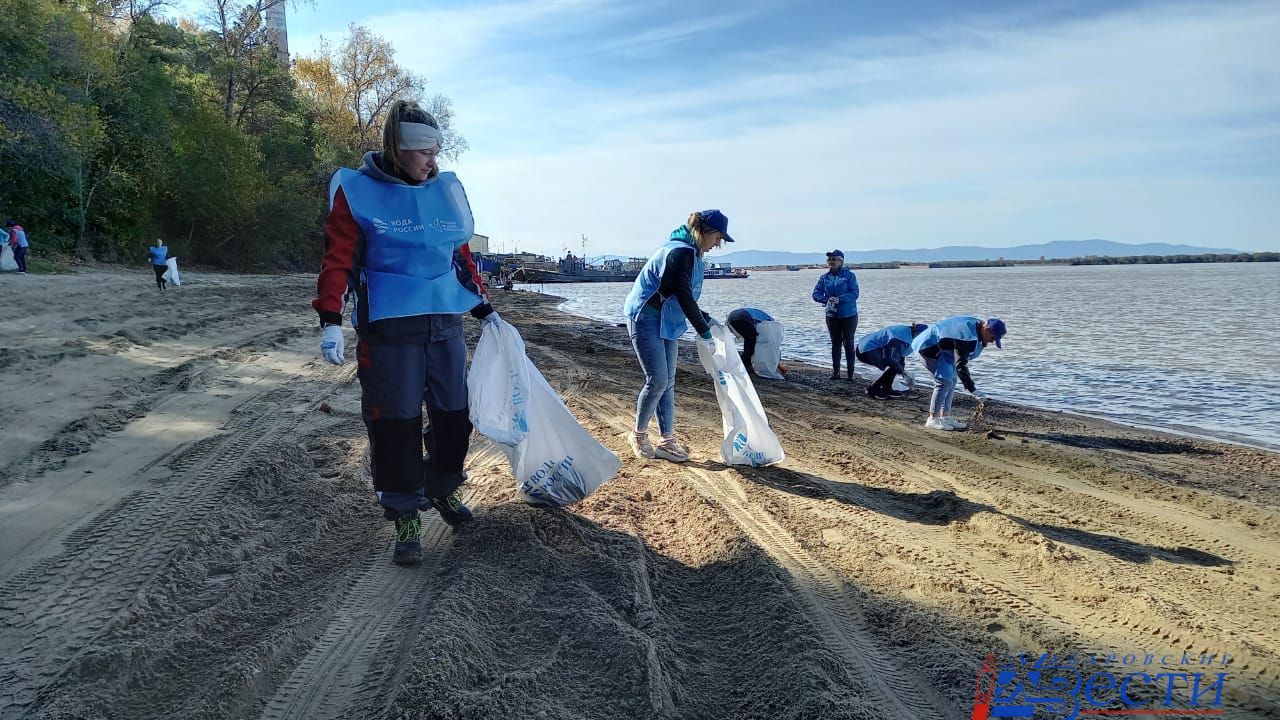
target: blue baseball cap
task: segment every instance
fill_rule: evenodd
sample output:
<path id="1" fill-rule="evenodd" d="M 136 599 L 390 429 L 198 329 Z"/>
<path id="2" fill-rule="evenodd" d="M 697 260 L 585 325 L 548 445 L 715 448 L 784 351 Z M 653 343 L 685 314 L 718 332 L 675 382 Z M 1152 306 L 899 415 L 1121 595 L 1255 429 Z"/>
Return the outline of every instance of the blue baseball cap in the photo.
<path id="1" fill-rule="evenodd" d="M 838 257 L 843 260 L 845 256 L 843 252 L 839 248 L 825 253 L 828 258 L 834 257 Z"/>
<path id="2" fill-rule="evenodd" d="M 734 242 L 733 238 L 728 234 L 728 219 L 719 209 L 710 209 L 708 210 L 699 211 L 698 215 L 709 227 L 720 232 L 723 236 L 724 241 L 729 242 Z"/>
<path id="3" fill-rule="evenodd" d="M 997 348 L 1002 348 L 1001 340 L 1007 333 L 1005 322 L 997 318 L 988 318 L 987 325 L 993 334 Z"/>

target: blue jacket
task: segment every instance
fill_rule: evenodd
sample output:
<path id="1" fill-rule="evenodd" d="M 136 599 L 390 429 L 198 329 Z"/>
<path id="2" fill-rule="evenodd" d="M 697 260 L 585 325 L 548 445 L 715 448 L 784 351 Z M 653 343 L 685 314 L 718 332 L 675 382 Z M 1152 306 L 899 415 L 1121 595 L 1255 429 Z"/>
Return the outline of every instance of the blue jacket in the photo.
<path id="1" fill-rule="evenodd" d="M 743 308 L 747 314 L 751 316 L 752 320 L 756 323 L 767 321 L 774 321 L 773 317 L 761 310 L 754 308 L 746 307 L 748 308 Z"/>
<path id="2" fill-rule="evenodd" d="M 463 187 L 452 172 L 445 172 L 423 185 L 392 184 L 359 171 L 344 168 L 335 173 L 330 184 L 330 202 L 338 189 L 342 189 L 353 218 L 360 227 L 365 241 L 365 254 L 359 282 L 366 290 L 367 303 L 357 303 L 357 325 L 389 318 L 437 314 L 458 314 L 470 310 L 484 301 L 459 281 L 453 259 L 456 251 L 470 240 L 474 226 L 471 211 Z"/>
<path id="3" fill-rule="evenodd" d="M 828 272 L 822 274 L 815 286 L 812 297 L 815 302 L 825 304 L 831 296 L 839 299 L 835 317 L 850 317 L 858 315 L 857 300 L 859 296 L 859 288 L 854 273 L 847 268 L 842 266 L 836 273 Z"/>
<path id="4" fill-rule="evenodd" d="M 151 260 L 151 264 L 155 266 L 161 266 L 166 264 L 168 250 L 168 246 L 161 246 L 157 247 L 153 246 L 148 249 Z"/>
<path id="5" fill-rule="evenodd" d="M 654 253 L 638 275 L 624 302 L 624 314 L 633 321 L 637 319 L 651 296 L 659 290 L 668 255 L 672 252 L 694 252 L 695 256 L 691 278 L 693 299 L 699 299 L 703 281 L 704 264 L 687 226 L 682 226 L 672 232 L 667 242 Z M 687 322 L 678 300 L 673 296 L 663 300 L 660 327 L 660 335 L 663 339 L 676 340 L 687 330 Z"/>

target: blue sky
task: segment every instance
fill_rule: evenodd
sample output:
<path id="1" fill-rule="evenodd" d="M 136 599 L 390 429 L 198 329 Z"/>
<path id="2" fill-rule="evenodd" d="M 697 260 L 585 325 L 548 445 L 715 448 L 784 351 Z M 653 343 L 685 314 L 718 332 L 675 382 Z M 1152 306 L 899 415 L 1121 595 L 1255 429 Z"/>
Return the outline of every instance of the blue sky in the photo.
<path id="1" fill-rule="evenodd" d="M 1000 246 L 1094 237 L 1126 242 L 1171 242 L 1255 250 L 1280 250 L 1280 13 L 1280 2 L 1058 2 L 1054 3 L 850 2 L 523 0 L 318 2 L 289 8 L 291 50 L 306 55 L 321 35 L 338 43 L 352 21 L 391 39 L 402 63 L 429 79 L 429 90 L 450 96 L 471 149 L 453 166 L 468 189 L 479 230 L 504 247 L 558 254 L 587 234 L 589 254 L 646 254 L 693 209 L 720 207 L 730 218 L 737 249 L 913 248 L 957 244 Z"/>

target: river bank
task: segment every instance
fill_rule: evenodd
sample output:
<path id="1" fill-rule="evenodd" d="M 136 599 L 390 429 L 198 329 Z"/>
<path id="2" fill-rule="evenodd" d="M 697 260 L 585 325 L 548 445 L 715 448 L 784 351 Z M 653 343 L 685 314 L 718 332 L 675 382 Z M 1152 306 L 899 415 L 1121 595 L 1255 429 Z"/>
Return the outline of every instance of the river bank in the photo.
<path id="1" fill-rule="evenodd" d="M 428 522 L 425 564 L 407 571 L 389 564 L 390 530 L 372 499 L 353 363 L 337 369 L 318 361 L 311 278 L 186 274 L 183 288 L 160 294 L 142 273 L 90 271 L 65 276 L 0 279 L 0 301 L 13 310 L 0 319 L 0 433 L 6 439 L 0 481 L 0 716 L 47 718 L 890 718 L 968 718 L 985 655 L 1063 651 L 1230 654 L 1222 717 L 1271 718 L 1279 702 L 1280 637 L 1274 622 L 1280 586 L 1280 456 L 1266 451 L 1163 434 L 1002 403 L 990 404 L 972 432 L 937 434 L 920 427 L 926 396 L 877 403 L 821 368 L 794 364 L 788 382 L 760 384 L 761 399 L 789 457 L 779 468 L 728 468 L 718 462 L 720 420 L 711 383 L 686 347 L 681 349 L 677 425 L 695 457 L 685 465 L 632 459 L 624 445 L 641 377 L 624 328 L 563 314 L 546 295 L 495 291 L 495 307 L 524 334 L 530 356 L 587 429 L 625 460 L 619 476 L 569 510 L 540 510 L 518 503 L 504 457 L 477 436 L 468 464 L 477 523 L 456 534 Z M 480 326 L 467 320 L 470 347 Z"/>

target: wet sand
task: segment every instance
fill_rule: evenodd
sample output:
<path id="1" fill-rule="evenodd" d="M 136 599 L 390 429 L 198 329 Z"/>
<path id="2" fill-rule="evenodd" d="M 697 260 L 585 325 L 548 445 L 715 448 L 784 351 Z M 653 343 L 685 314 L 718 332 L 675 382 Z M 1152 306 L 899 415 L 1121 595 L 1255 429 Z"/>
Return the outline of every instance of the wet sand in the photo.
<path id="1" fill-rule="evenodd" d="M 694 455 L 686 465 L 632 459 L 624 444 L 641 375 L 623 328 L 564 315 L 545 295 L 496 291 L 495 307 L 524 334 L 531 357 L 584 425 L 624 460 L 619 476 L 570 510 L 536 509 L 518 502 L 505 458 L 476 435 L 467 493 L 479 521 L 455 534 L 433 518 L 427 525 L 424 564 L 407 570 L 390 564 L 391 531 L 372 498 L 354 363 L 336 369 L 318 360 L 311 278 L 184 274 L 187 286 L 161 294 L 143 273 L 96 270 L 65 276 L 0 276 L 0 438 L 0 718 L 969 718 L 984 656 L 1081 650 L 1104 653 L 1229 654 L 1221 717 L 1275 718 L 1280 701 L 1280 455 L 1260 450 L 1121 427 L 1101 421 L 991 402 L 970 432 L 936 433 L 922 428 L 927 396 L 877 402 L 822 369 L 793 364 L 790 382 L 761 382 L 757 389 L 789 456 L 780 467 L 726 468 L 717 457 L 721 421 L 710 381 L 686 347 L 678 375 L 678 429 Z M 480 325 L 466 321 L 472 347 Z M 960 396 L 959 417 L 975 409 Z"/>

